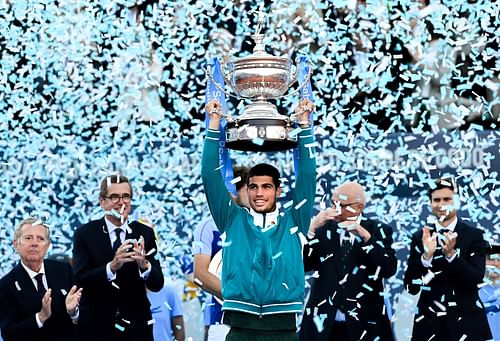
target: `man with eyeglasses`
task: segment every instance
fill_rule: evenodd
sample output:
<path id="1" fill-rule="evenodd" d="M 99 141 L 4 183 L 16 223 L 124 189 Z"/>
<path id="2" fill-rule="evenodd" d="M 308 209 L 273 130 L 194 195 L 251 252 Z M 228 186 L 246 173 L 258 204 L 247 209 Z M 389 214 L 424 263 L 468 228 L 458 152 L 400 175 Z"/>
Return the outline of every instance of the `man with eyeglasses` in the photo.
<path id="1" fill-rule="evenodd" d="M 397 263 L 395 252 L 391 247 L 393 241 L 391 227 L 363 216 L 362 213 L 365 206 L 365 192 L 362 186 L 355 182 L 347 182 L 337 187 L 332 195 L 332 206 L 321 212 L 312 220 L 308 235 L 308 242 L 304 248 L 304 271 L 315 271 L 314 279 L 304 313 L 299 336 L 300 340 L 393 340 L 391 328 L 386 308 L 384 304 L 384 285 L 383 280 L 395 275 Z"/>
<path id="2" fill-rule="evenodd" d="M 163 286 L 163 276 L 159 262 L 155 258 L 157 247 L 153 229 L 136 221 L 128 221 L 133 196 L 131 183 L 128 178 L 120 174 L 104 177 L 101 183 L 99 198 L 100 205 L 104 212 L 104 217 L 98 220 L 92 221 L 75 230 L 73 253 L 74 267 L 78 283 L 84 288 L 80 310 L 79 335 L 82 340 L 130 340 L 153 341 L 151 307 L 146 294 L 146 288 L 154 292 L 161 290 Z"/>
<path id="3" fill-rule="evenodd" d="M 74 277 L 70 264 L 46 259 L 45 257 L 50 244 L 49 227 L 37 218 L 30 217 L 22 221 L 17 227 L 14 234 L 14 246 L 21 259 L 18 265 L 0 280 L 0 330 L 5 341 L 25 340 L 42 341 L 71 341 L 75 339 L 74 323 L 78 320 L 79 314 L 78 307 L 82 290 L 74 286 Z"/>

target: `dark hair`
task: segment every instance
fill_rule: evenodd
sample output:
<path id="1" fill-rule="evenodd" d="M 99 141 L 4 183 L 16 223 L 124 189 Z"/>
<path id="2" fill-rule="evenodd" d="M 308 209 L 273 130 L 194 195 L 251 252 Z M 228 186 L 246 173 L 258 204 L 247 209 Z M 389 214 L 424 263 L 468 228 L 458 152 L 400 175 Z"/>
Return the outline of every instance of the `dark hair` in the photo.
<path id="1" fill-rule="evenodd" d="M 238 191 L 247 184 L 248 178 L 249 169 L 246 167 L 240 166 L 237 166 L 233 167 L 233 172 L 234 178 L 236 178 L 241 177 L 240 181 L 238 181 L 235 185 L 237 191 Z"/>
<path id="2" fill-rule="evenodd" d="M 456 191 L 456 185 L 453 179 L 451 178 L 441 178 L 436 180 L 435 179 L 434 186 L 430 186 L 428 189 L 428 195 L 429 199 L 432 199 L 432 194 L 434 191 L 442 189 L 447 188 L 451 190 L 455 193 Z"/>
<path id="3" fill-rule="evenodd" d="M 128 183 L 131 192 L 131 196 L 133 195 L 132 192 L 132 187 L 131 183 L 127 177 L 121 174 L 115 174 L 113 175 L 104 177 L 101 182 L 99 196 L 100 200 L 101 199 L 105 198 L 107 195 L 108 185 L 118 183 Z"/>
<path id="4" fill-rule="evenodd" d="M 281 187 L 280 186 L 280 174 L 278 170 L 273 166 L 268 164 L 262 163 L 256 165 L 250 169 L 248 174 L 247 185 L 249 185 L 250 178 L 254 176 L 268 176 L 272 177 L 274 186 L 277 188 Z"/>

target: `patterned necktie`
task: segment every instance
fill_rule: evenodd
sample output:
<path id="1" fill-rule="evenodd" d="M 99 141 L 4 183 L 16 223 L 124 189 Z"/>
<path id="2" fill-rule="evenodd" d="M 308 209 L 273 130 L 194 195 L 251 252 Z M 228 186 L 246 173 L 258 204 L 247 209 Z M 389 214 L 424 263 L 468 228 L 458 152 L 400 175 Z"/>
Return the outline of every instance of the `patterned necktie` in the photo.
<path id="1" fill-rule="evenodd" d="M 112 246 L 114 252 L 116 253 L 116 251 L 119 247 L 121 244 L 121 235 L 123 231 L 122 229 L 118 228 L 119 229 L 115 229 L 115 234 L 116 238 Z"/>
<path id="2" fill-rule="evenodd" d="M 41 297 L 43 297 L 46 291 L 46 290 L 43 283 L 43 273 L 38 273 L 35 277 L 35 279 L 37 283 L 37 290 L 39 293 Z"/>

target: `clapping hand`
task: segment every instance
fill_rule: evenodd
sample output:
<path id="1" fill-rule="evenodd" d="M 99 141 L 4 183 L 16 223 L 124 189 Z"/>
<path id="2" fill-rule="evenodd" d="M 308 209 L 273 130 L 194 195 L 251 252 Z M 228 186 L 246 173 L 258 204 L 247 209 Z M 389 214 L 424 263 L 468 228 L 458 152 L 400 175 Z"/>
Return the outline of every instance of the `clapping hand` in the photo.
<path id="1" fill-rule="evenodd" d="M 456 243 L 457 233 L 449 231 L 444 233 L 444 238 L 440 239 L 439 242 L 442 248 L 442 251 L 444 255 L 448 258 L 453 257 L 456 252 L 455 247 Z"/>
<path id="2" fill-rule="evenodd" d="M 354 220 L 348 220 L 344 221 L 340 224 L 338 225 L 344 228 L 351 233 L 362 238 L 365 243 L 368 242 L 371 237 L 371 235 L 363 226 L 359 224 L 358 220 Z"/>
<path id="3" fill-rule="evenodd" d="M 66 309 L 68 313 L 70 316 L 74 316 L 76 312 L 77 307 L 78 308 L 82 293 L 82 288 L 78 289 L 74 284 L 70 290 L 66 297 L 65 301 Z"/>
<path id="4" fill-rule="evenodd" d="M 51 304 L 52 300 L 51 295 L 51 290 L 49 287 L 42 298 L 42 306 L 40 311 L 38 314 L 39 319 L 42 324 L 49 318 L 51 317 Z"/>
<path id="5" fill-rule="evenodd" d="M 429 260 L 432 258 L 436 250 L 437 246 L 437 235 L 439 235 L 435 232 L 432 232 L 430 228 L 428 226 L 424 226 L 423 229 L 422 242 L 424 250 L 424 254 L 423 255 L 424 259 Z"/>
<path id="6" fill-rule="evenodd" d="M 150 264 L 145 255 L 144 243 L 144 239 L 141 235 L 138 241 L 134 241 L 133 246 L 133 253 L 131 257 L 132 259 L 136 261 L 139 267 L 142 271 L 149 269 L 150 265 Z"/>

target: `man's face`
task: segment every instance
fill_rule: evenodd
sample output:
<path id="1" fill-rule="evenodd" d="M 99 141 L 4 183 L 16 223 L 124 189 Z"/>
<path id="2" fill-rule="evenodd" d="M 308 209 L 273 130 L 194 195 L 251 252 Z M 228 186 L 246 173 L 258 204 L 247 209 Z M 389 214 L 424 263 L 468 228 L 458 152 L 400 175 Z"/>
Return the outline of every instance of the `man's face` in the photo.
<path id="1" fill-rule="evenodd" d="M 336 223 L 337 222 L 352 221 L 357 219 L 361 214 L 364 206 L 361 202 L 355 201 L 355 198 L 346 194 L 335 193 L 332 197 L 332 208 L 339 213 L 335 218 Z"/>
<path id="2" fill-rule="evenodd" d="M 274 211 L 276 207 L 276 203 L 277 199 L 281 194 L 281 188 L 276 188 L 274 184 L 271 176 L 254 176 L 249 179 L 248 190 L 248 198 L 250 207 L 255 211 L 259 213 L 266 213 Z"/>
<path id="3" fill-rule="evenodd" d="M 115 225 L 119 226 L 126 222 L 129 214 L 131 210 L 131 191 L 130 187 L 128 183 L 113 183 L 108 187 L 106 197 L 100 199 L 100 206 L 106 211 L 110 211 L 113 209 L 121 215 L 121 219 L 116 217 L 112 215 L 107 215 L 107 218 Z"/>
<path id="4" fill-rule="evenodd" d="M 456 216 L 456 212 L 454 198 L 454 192 L 448 188 L 444 188 L 433 191 L 431 195 L 431 210 L 433 215 L 437 217 L 439 222 L 447 221 L 452 219 Z"/>
<path id="5" fill-rule="evenodd" d="M 48 229 L 42 225 L 36 225 L 26 224 L 22 226 L 20 235 L 18 239 L 14 241 L 14 246 L 24 264 L 28 266 L 32 264 L 40 265 L 42 263 L 45 256 L 50 245 L 50 241 L 48 237 Z M 39 269 L 33 270 L 38 272 Z"/>

